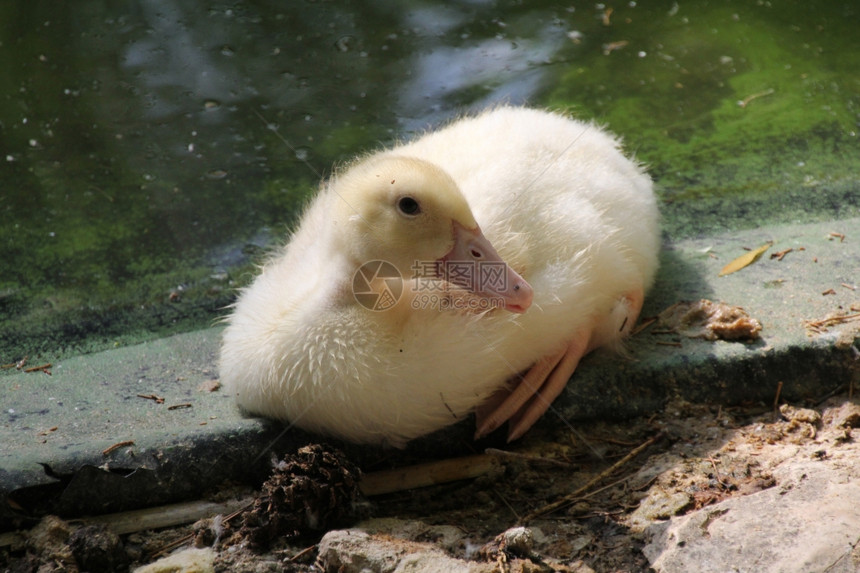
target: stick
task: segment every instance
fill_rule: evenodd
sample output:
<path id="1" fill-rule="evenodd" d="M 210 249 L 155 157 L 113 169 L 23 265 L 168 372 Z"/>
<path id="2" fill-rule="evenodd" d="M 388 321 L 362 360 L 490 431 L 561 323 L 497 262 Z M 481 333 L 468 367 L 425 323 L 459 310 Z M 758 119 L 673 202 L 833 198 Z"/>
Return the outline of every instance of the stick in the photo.
<path id="1" fill-rule="evenodd" d="M 286 560 L 289 562 L 295 562 L 303 557 L 317 548 L 317 545 L 312 545 L 300 551 L 288 559 Z"/>
<path id="2" fill-rule="evenodd" d="M 29 367 L 22 370 L 26 373 L 29 373 L 38 371 L 42 370 L 46 370 L 52 367 L 52 363 L 47 363 L 37 366 Z"/>
<path id="3" fill-rule="evenodd" d="M 657 441 L 662 437 L 662 432 L 659 432 L 631 451 L 624 457 L 584 485 L 573 492 L 556 501 L 536 510 L 529 514 L 522 520 L 522 524 L 526 524 L 530 521 L 543 515 L 552 512 L 573 501 L 583 493 L 596 484 L 613 473 L 619 468 L 628 462 Z"/>
<path id="4" fill-rule="evenodd" d="M 550 464 L 566 468 L 570 468 L 574 467 L 574 464 L 555 459 L 509 451 L 502 450 L 494 448 L 485 448 L 485 454 L 503 457 L 507 457 L 517 459 L 521 459 L 532 462 Z"/>
<path id="5" fill-rule="evenodd" d="M 107 526 L 118 535 L 128 534 L 149 529 L 157 529 L 195 522 L 203 518 L 221 514 L 227 514 L 250 505 L 254 502 L 252 496 L 240 499 L 222 503 L 202 501 L 195 501 L 175 504 L 72 520 L 86 525 L 103 524 Z M 0 534 L 0 547 L 10 546 L 17 541 L 23 541 L 24 537 L 18 532 Z"/>
<path id="6" fill-rule="evenodd" d="M 770 95 L 776 91 L 772 88 L 771 88 L 764 91 L 752 94 L 741 100 L 737 102 L 740 107 L 744 108 L 752 101 L 758 98 Z"/>
<path id="7" fill-rule="evenodd" d="M 102 454 L 105 456 L 109 455 L 112 452 L 122 447 L 134 445 L 134 440 L 127 440 L 120 442 L 116 443 L 103 450 Z"/>
<path id="8" fill-rule="evenodd" d="M 92 517 L 81 520 L 86 524 L 104 524 L 119 535 L 150 529 L 157 529 L 194 522 L 200 519 L 220 514 L 228 514 L 253 503 L 253 497 L 247 497 L 222 503 L 217 503 L 205 501 L 195 501 Z"/>
<path id="9" fill-rule="evenodd" d="M 779 399 L 783 385 L 783 381 L 778 381 L 777 387 L 773 403 L 773 410 L 775 419 L 778 420 L 779 418 Z"/>
<path id="10" fill-rule="evenodd" d="M 378 495 L 477 477 L 488 472 L 499 464 L 498 457 L 491 455 L 481 454 L 478 455 L 449 459 L 390 470 L 386 470 L 365 474 L 360 483 L 360 488 L 363 494 L 367 496 Z"/>

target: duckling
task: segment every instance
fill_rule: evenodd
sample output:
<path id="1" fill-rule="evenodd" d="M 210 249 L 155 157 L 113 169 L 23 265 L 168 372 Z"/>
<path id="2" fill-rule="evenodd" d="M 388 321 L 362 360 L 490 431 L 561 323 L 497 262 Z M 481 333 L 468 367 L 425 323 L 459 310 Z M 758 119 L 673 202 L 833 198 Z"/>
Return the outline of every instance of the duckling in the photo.
<path id="1" fill-rule="evenodd" d="M 583 356 L 600 346 L 617 347 L 632 328 L 656 271 L 659 246 L 658 211 L 650 177 L 621 152 L 618 140 L 593 124 L 538 109 L 505 106 L 464 118 L 410 142 L 357 159 L 324 183 L 286 246 L 272 256 L 254 282 L 240 293 L 224 330 L 220 361 L 221 381 L 243 410 L 347 441 L 401 447 L 409 441 L 477 413 L 476 439 L 509 422 L 509 441 L 520 437 L 544 414 L 568 382 Z"/>

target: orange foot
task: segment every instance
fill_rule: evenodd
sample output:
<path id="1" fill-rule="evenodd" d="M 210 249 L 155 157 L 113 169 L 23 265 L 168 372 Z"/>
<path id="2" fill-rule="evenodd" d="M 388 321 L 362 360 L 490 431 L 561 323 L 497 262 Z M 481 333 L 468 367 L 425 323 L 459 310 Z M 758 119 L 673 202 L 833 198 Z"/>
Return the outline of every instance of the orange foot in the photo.
<path id="1" fill-rule="evenodd" d="M 547 411 L 553 401 L 562 391 L 573 374 L 583 356 L 606 342 L 599 335 L 599 321 L 595 321 L 576 332 L 561 351 L 544 357 L 533 365 L 512 391 L 506 389 L 490 398 L 487 403 L 478 408 L 476 439 L 483 437 L 498 428 L 506 421 L 510 421 L 508 437 L 509 442 L 519 438 Z M 641 310 L 644 294 L 639 289 L 628 294 L 618 302 L 627 308 L 620 328 L 623 336 L 629 333 Z"/>

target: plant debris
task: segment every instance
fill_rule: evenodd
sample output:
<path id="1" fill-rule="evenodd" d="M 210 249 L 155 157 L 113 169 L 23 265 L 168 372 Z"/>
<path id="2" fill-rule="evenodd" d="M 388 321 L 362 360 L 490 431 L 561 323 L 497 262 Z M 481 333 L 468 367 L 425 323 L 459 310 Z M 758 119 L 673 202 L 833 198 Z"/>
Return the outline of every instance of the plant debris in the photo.
<path id="1" fill-rule="evenodd" d="M 804 325 L 810 332 L 819 334 L 827 331 L 830 327 L 854 321 L 860 321 L 860 312 L 852 312 L 850 313 L 839 313 L 831 314 L 821 319 L 804 321 Z M 854 310 L 852 306 L 852 311 Z"/>
<path id="2" fill-rule="evenodd" d="M 151 400 L 158 404 L 163 404 L 165 400 L 164 398 L 153 393 L 148 394 L 137 394 L 137 397 Z"/>
<path id="3" fill-rule="evenodd" d="M 760 92 L 754 93 L 737 102 L 739 107 L 744 108 L 756 99 L 774 94 L 775 90 L 772 88 L 768 89 Z"/>
<path id="4" fill-rule="evenodd" d="M 772 240 L 763 245 L 736 258 L 723 267 L 718 276 L 724 276 L 738 271 L 754 263 L 774 244 Z"/>
<path id="5" fill-rule="evenodd" d="M 762 326 L 759 321 L 751 317 L 743 308 L 722 303 L 715 303 L 705 298 L 695 302 L 681 302 L 671 306 L 662 312 L 658 317 L 660 326 L 676 333 L 692 338 L 701 338 L 709 340 L 750 341 L 759 339 Z"/>
<path id="6" fill-rule="evenodd" d="M 197 390 L 203 392 L 212 392 L 216 391 L 220 389 L 221 385 L 220 381 L 216 379 L 210 379 L 205 381 L 204 381 L 199 384 Z"/>
<path id="7" fill-rule="evenodd" d="M 248 540 L 252 546 L 263 549 L 267 548 L 273 540 L 283 537 L 295 537 L 344 525 L 355 517 L 355 510 L 362 498 L 359 486 L 361 471 L 339 451 L 327 446 L 312 444 L 299 449 L 296 454 L 286 457 L 275 465 L 271 476 L 262 486 L 261 493 L 250 510 L 242 515 L 242 524 L 237 535 Z"/>
<path id="8" fill-rule="evenodd" d="M 789 246 L 789 248 L 770 254 L 770 259 L 775 259 L 781 262 L 785 256 L 789 253 L 793 252 L 795 250 Z M 805 247 L 801 247 L 797 250 L 805 250 Z"/>
<path id="9" fill-rule="evenodd" d="M 125 440 L 127 441 L 122 441 L 114 444 L 102 451 L 102 455 L 106 456 L 116 450 L 126 446 L 131 446 L 136 443 L 132 440 Z"/>
<path id="10" fill-rule="evenodd" d="M 51 375 L 50 369 L 53 365 L 50 363 L 47 363 L 36 366 L 29 367 L 22 370 L 26 373 L 38 372 L 40 371 L 46 374 Z"/>

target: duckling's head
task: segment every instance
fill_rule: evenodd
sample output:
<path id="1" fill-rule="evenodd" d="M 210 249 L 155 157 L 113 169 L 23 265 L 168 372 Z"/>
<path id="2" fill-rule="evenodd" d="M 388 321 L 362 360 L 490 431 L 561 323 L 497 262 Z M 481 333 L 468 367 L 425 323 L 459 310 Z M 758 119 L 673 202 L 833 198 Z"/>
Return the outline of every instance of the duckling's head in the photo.
<path id="1" fill-rule="evenodd" d="M 456 182 L 442 168 L 421 159 L 391 155 L 378 155 L 357 163 L 331 182 L 330 189 L 334 194 L 335 220 L 341 239 L 340 248 L 346 250 L 358 266 L 373 260 L 383 260 L 394 264 L 405 278 L 410 276 L 416 268 L 434 268 L 438 279 L 443 279 L 478 296 L 495 298 L 503 303 L 504 308 L 513 312 L 525 312 L 534 297 L 531 287 L 523 278 L 506 264 L 483 234 Z"/>

